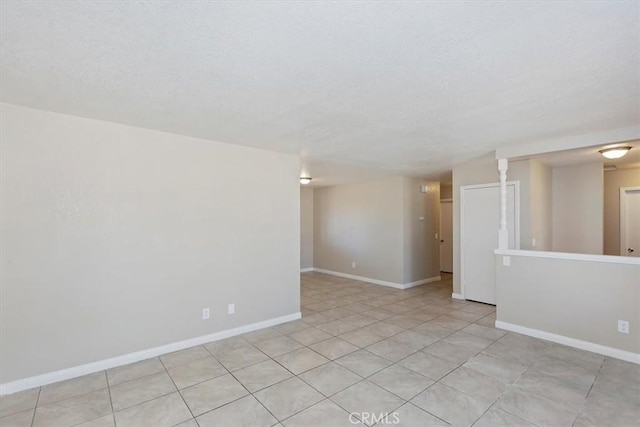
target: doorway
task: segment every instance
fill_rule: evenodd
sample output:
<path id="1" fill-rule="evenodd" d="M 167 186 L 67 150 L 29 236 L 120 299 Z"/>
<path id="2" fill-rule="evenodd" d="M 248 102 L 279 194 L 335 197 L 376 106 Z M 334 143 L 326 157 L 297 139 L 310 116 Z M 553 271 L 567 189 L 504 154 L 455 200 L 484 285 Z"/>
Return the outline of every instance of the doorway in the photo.
<path id="1" fill-rule="evenodd" d="M 620 189 L 620 256 L 640 257 L 640 221 L 637 220 L 640 218 L 640 187 L 624 187 Z"/>
<path id="2" fill-rule="evenodd" d="M 448 273 L 453 273 L 453 227 L 452 223 L 453 209 L 453 204 L 451 199 L 441 199 L 440 202 L 440 271 Z"/>
<path id="3" fill-rule="evenodd" d="M 498 235 L 500 216 L 500 183 L 489 184 L 466 186 L 461 187 L 460 229 L 461 241 L 461 290 L 463 298 L 471 300 L 496 305 L 496 292 L 495 283 L 496 279 L 494 250 L 498 248 Z M 509 249 L 519 249 L 519 181 L 507 182 L 507 222 L 509 238 Z"/>

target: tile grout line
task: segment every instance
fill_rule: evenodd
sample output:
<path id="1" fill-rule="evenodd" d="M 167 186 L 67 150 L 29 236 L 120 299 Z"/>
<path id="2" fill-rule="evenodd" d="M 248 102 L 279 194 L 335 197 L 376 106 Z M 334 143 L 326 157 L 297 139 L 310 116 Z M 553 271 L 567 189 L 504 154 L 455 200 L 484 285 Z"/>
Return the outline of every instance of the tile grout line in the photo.
<path id="1" fill-rule="evenodd" d="M 336 392 L 329 396 L 325 396 L 323 393 L 318 390 L 311 384 L 306 381 L 302 378 L 299 378 L 304 382 L 325 397 L 325 400 L 329 400 L 343 409 L 348 412 L 349 411 L 338 403 L 331 399 L 334 396 L 346 390 L 347 389 L 365 381 L 378 387 L 385 391 L 390 393 L 402 400 L 403 402 L 397 409 L 409 403 L 411 399 L 407 400 L 385 388 L 369 380 L 373 376 L 395 365 L 402 366 L 397 364 L 401 361 L 420 351 L 418 350 L 404 358 L 396 362 L 390 360 L 383 357 L 370 352 L 364 347 L 359 347 L 359 349 L 335 359 L 317 367 L 323 366 L 329 363 L 335 363 L 340 366 L 348 370 L 353 373 L 361 379 L 355 383 L 343 389 Z M 361 375 L 353 371 L 348 368 L 343 366 L 335 361 L 361 350 L 364 350 L 373 355 L 381 358 L 391 362 L 391 365 L 386 366 L 377 371 L 376 371 L 365 377 L 359 376 Z M 431 387 L 433 384 L 418 392 L 416 396 Z M 316 368 L 312 368 L 308 370 L 301 373 L 300 375 Z M 432 380 L 431 378 L 426 377 L 422 377 Z M 296 416 L 295 414 L 290 417 Z M 434 385 L 435 383 L 438 381 L 434 381 Z M 415 373 L 419 375 L 419 373 Z M 419 409 L 423 410 L 422 408 Z"/>
<path id="2" fill-rule="evenodd" d="M 113 406 L 113 401 L 111 393 L 111 387 L 109 382 L 109 378 L 107 372 L 107 370 L 104 371 L 106 381 L 107 383 L 107 387 L 111 409 L 111 414 L 114 425 L 115 427 L 116 423 L 115 416 L 115 412 Z"/>
<path id="3" fill-rule="evenodd" d="M 475 322 L 470 322 L 465 326 L 464 327 L 457 330 L 456 330 L 450 334 L 443 337 L 438 338 L 435 342 L 417 350 L 413 348 L 410 349 L 414 350 L 414 352 L 399 360 L 394 362 L 395 361 L 390 361 L 392 364 L 372 374 L 365 378 L 368 382 L 368 378 L 370 378 L 383 370 L 384 370 L 396 365 L 397 365 L 401 367 L 403 366 L 398 364 L 402 361 L 406 359 L 417 353 L 419 351 L 424 352 L 423 350 L 430 345 L 435 344 L 435 343 L 445 339 L 445 338 L 454 333 L 459 332 L 467 326 L 473 324 L 479 320 L 489 316 L 492 314 L 490 313 L 485 316 L 482 316 L 474 321 Z M 455 369 L 449 372 L 449 373 L 437 380 L 431 385 L 427 387 L 408 400 L 396 395 L 396 394 L 387 389 L 383 388 L 382 389 L 394 395 L 404 401 L 404 403 L 400 406 L 403 406 L 408 403 L 411 403 L 411 400 L 416 396 L 420 394 L 434 385 L 440 383 L 440 381 L 451 373 L 460 368 L 466 361 L 459 364 L 458 365 Z M 493 342 L 489 345 L 491 345 L 497 341 L 497 339 L 488 339 L 484 337 L 478 337 L 481 338 L 486 339 Z M 394 334 L 389 337 L 383 339 L 383 340 L 390 339 L 395 336 L 403 332 L 399 332 L 399 333 Z M 482 349 L 478 351 L 478 352 L 471 356 L 472 357 L 477 356 L 475 355 L 480 354 L 483 349 Z M 487 410 L 493 406 L 498 399 L 496 399 L 489 407 Z M 414 326 L 415 327 L 419 326 L 427 322 L 423 322 L 418 325 Z M 405 328 L 405 331 L 411 330 L 413 328 Z M 440 358 L 434 355 L 430 355 L 434 357 L 435 357 L 439 359 Z M 435 415 L 428 412 L 428 411 L 424 411 L 430 414 L 435 416 Z M 367 349 L 364 347 L 360 349 Z M 419 408 L 423 411 L 425 409 Z M 370 381 L 369 380 L 370 383 L 375 384 Z M 440 418 L 436 416 L 436 418 L 440 419 Z M 473 396 L 469 396 L 471 397 L 476 398 Z M 471 335 L 475 336 L 476 335 L 470 334 Z M 370 345 L 376 345 L 374 344 L 376 343 L 372 344 Z M 415 373 L 419 375 L 421 374 L 417 373 Z M 424 377 L 430 379 L 432 378 Z M 349 387 L 351 387 L 355 385 L 355 384 L 351 386 Z M 383 357 L 383 359 L 387 359 L 385 358 Z M 410 371 L 414 372 L 413 370 Z M 334 395 L 337 394 L 336 392 Z M 386 322 L 389 323 L 391 322 Z M 399 326 L 401 325 L 396 325 Z M 378 356 L 380 355 L 375 355 Z M 443 360 L 445 359 L 440 359 Z"/>
<path id="4" fill-rule="evenodd" d="M 502 393 L 499 398 L 494 401 L 491 405 L 483 414 L 487 412 L 494 407 L 496 403 L 502 399 L 507 392 L 512 390 L 518 380 L 524 376 L 529 370 L 535 362 L 535 361 L 528 365 L 525 365 L 526 369 L 510 384 L 509 388 Z M 533 421 L 520 416 L 519 414 L 515 414 L 505 409 L 500 409 L 516 417 L 535 424 Z M 541 396 L 534 393 L 528 392 L 521 389 L 521 392 L 534 395 L 534 396 L 542 398 L 546 400 L 553 401 L 545 396 Z M 574 424 L 579 414 L 579 410 L 578 410 L 572 424 Z M 489 355 L 485 355 L 499 360 L 500 358 Z M 542 351 L 538 357 L 538 360 L 542 355 Z M 585 399 L 586 402 L 586 396 Z"/>
<path id="5" fill-rule="evenodd" d="M 245 397 L 250 396 L 256 400 L 277 422 L 273 425 L 279 424 L 280 420 L 259 400 L 253 393 L 249 391 L 246 387 L 233 373 L 238 371 L 258 364 L 264 362 L 264 361 L 241 368 L 233 372 L 229 370 L 218 360 L 218 361 L 239 384 L 247 391 L 248 395 L 242 397 L 231 402 L 229 402 L 217 408 L 211 409 L 211 410 L 199 415 L 200 416 L 218 409 L 227 405 L 235 402 Z M 269 359 L 273 361 L 295 376 L 292 372 L 288 371 L 288 369 L 278 363 L 278 361 L 265 354 Z M 247 341 L 252 347 L 260 351 L 258 348 L 253 345 L 253 343 Z M 257 392 L 265 389 L 272 386 L 268 386 L 256 391 Z M 215 357 L 205 346 L 205 348 L 215 359 Z M 291 378 L 286 379 L 281 381 L 272 385 L 274 385 L 284 381 Z M 196 418 L 196 422 L 198 423 Z"/>
<path id="6" fill-rule="evenodd" d="M 112 410 L 115 418 L 115 413 L 120 412 L 148 403 L 152 401 L 169 395 L 176 392 L 179 392 L 179 390 L 168 372 L 164 367 L 164 365 L 160 359 L 159 361 L 163 367 L 163 371 L 153 372 L 155 373 L 143 375 L 139 377 L 135 378 L 113 385 L 115 387 L 135 381 L 147 378 L 151 376 L 156 375 L 163 373 L 167 373 L 168 376 L 176 388 L 177 389 L 171 391 L 137 403 L 133 405 L 122 408 L 117 411 L 114 410 L 112 404 Z M 109 393 L 111 399 L 111 391 L 109 386 Z M 209 381 L 205 380 L 201 382 Z"/>
<path id="7" fill-rule="evenodd" d="M 249 393 L 248 396 L 250 396 L 256 400 L 277 422 L 276 424 L 272 424 L 274 425 L 279 424 L 281 420 L 276 416 L 271 411 L 260 399 L 247 389 L 245 385 L 234 375 L 230 371 L 230 373 L 239 384 Z M 277 363 L 277 361 L 267 355 L 269 359 Z M 286 379 L 274 384 L 279 384 L 291 378 Z M 262 390 L 272 386 L 267 386 L 269 387 L 264 387 Z M 257 392 L 260 391 L 261 390 L 255 391 Z"/>
<path id="8" fill-rule="evenodd" d="M 573 427 L 577 421 L 580 417 L 580 416 L 593 389 L 597 380 L 600 375 L 605 362 L 606 362 L 607 357 L 605 356 L 599 366 L 598 371 L 594 379 L 594 380 L 586 394 L 584 400 L 581 405 L 579 409 L 572 425 Z"/>
<path id="9" fill-rule="evenodd" d="M 32 417 L 31 423 L 31 427 L 34 427 L 35 420 L 39 402 L 40 396 L 42 389 L 42 387 L 39 387 L 38 390 L 36 401 L 33 411 L 34 411 Z"/>
<path id="10" fill-rule="evenodd" d="M 329 362 L 326 362 L 320 365 L 311 368 L 301 372 L 298 374 L 296 374 L 289 370 L 286 366 L 282 365 L 279 361 L 272 357 L 268 355 L 267 355 L 270 359 L 282 367 L 293 375 L 292 377 L 282 380 L 258 390 L 257 389 L 255 393 L 264 390 L 293 378 L 297 378 L 301 381 L 306 384 L 315 391 L 320 394 L 323 398 L 322 400 L 302 409 L 286 418 L 285 418 L 281 420 L 279 419 L 273 414 L 274 418 L 280 421 L 284 421 L 287 419 L 291 418 L 309 408 L 313 406 L 326 400 L 329 400 L 335 404 L 338 404 L 329 398 L 331 397 L 329 397 L 325 396 L 321 391 L 317 389 L 311 384 L 306 381 L 302 378 L 299 376 L 301 375 L 312 370 L 326 365 L 330 363 L 337 363 L 334 361 L 340 358 L 332 359 L 327 358 Z M 357 376 L 361 378 L 359 381 L 346 388 L 348 388 L 366 380 L 368 378 L 364 378 L 354 372 Z M 305 344 L 299 343 L 302 344 L 304 349 L 305 348 L 306 348 L 311 351 L 322 356 L 322 355 L 313 349 L 308 346 L 304 345 Z M 364 348 L 358 348 L 358 349 L 346 354 L 340 357 L 344 357 L 363 349 Z M 279 357 L 281 356 L 302 349 L 295 349 L 297 350 L 292 350 L 290 351 L 277 356 L 275 357 Z M 375 375 L 376 373 L 381 371 L 387 368 L 388 367 L 385 367 L 380 370 L 373 373 L 369 376 Z M 330 396 L 333 396 L 345 390 L 343 389 Z M 268 339 L 256 342 L 257 345 L 257 343 L 269 340 L 270 339 Z M 235 379 L 244 386 L 238 379 L 234 376 Z M 260 403 L 264 406 L 260 400 L 256 398 Z M 247 390 L 253 397 L 253 393 L 252 393 Z M 284 336 L 286 336 L 290 338 L 291 339 L 292 338 L 285 334 Z M 318 343 L 313 343 L 309 345 L 313 345 Z M 337 336 L 333 336 L 333 338 L 337 338 Z M 256 364 L 248 366 L 248 367 L 252 366 L 256 366 L 254 365 Z M 268 410 L 265 406 L 265 410 L 266 408 L 270 413 L 272 412 Z M 405 400 L 398 396 L 396 397 L 398 397 L 403 400 Z M 329 339 L 323 341 L 331 339 L 332 338 L 327 338 Z M 346 412 L 346 408 L 341 408 L 345 409 Z M 261 363 L 263 362 L 259 362 L 257 363 Z M 244 369 L 246 368 L 242 368 L 240 369 Z M 338 406 L 340 406 L 339 403 Z M 325 332 L 327 331 L 322 331 Z M 291 332 L 294 333 L 296 332 Z M 344 368 L 347 369 L 349 368 Z"/>
<path id="11" fill-rule="evenodd" d="M 176 385 L 174 380 L 171 376 L 165 364 L 159 356 L 158 358 L 164 369 L 164 371 L 171 381 L 175 388 L 175 392 L 177 392 L 181 399 L 191 415 L 191 419 L 195 419 L 195 417 L 191 408 L 187 403 L 182 394 L 180 389 Z M 209 353 L 207 349 L 202 345 L 200 346 L 208 353 Z M 166 396 L 172 393 L 174 392 L 166 394 L 160 397 Z M 195 348 L 199 346 L 195 346 L 190 348 Z M 200 424 L 196 420 L 196 424 Z M 188 421 L 187 419 L 182 422 Z M 188 363 L 183 364 L 187 365 Z"/>

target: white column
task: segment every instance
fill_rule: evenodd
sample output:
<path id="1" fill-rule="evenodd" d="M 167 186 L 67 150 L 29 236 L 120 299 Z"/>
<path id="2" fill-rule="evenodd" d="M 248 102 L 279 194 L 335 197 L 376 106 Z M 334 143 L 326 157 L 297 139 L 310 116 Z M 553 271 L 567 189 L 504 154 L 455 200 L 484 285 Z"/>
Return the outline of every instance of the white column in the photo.
<path id="1" fill-rule="evenodd" d="M 507 225 L 507 181 L 508 159 L 498 159 L 498 164 L 500 183 L 500 219 L 498 235 L 498 249 L 508 249 L 508 245 L 509 239 Z"/>

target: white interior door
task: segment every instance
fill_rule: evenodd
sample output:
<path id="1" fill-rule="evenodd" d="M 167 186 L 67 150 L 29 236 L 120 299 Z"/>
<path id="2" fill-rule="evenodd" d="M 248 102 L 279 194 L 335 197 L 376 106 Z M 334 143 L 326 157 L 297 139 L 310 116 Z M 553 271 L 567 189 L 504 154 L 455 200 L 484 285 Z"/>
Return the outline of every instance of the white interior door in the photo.
<path id="1" fill-rule="evenodd" d="M 450 200 L 445 202 L 441 201 L 440 206 L 440 271 L 451 273 L 453 270 L 453 252 L 452 237 L 453 233 L 452 220 L 452 206 L 453 204 Z"/>
<path id="2" fill-rule="evenodd" d="M 640 187 L 620 188 L 620 228 L 621 234 L 620 239 L 622 256 L 640 257 Z"/>
<path id="3" fill-rule="evenodd" d="M 470 186 L 461 188 L 461 270 L 462 295 L 466 299 L 492 304 L 496 304 L 496 290 L 495 283 L 496 279 L 494 250 L 498 248 L 498 235 L 500 215 L 500 191 L 499 184 L 491 184 L 484 186 Z M 514 249 L 519 247 L 519 224 L 517 184 L 511 181 L 507 186 L 507 220 L 509 236 L 509 248 Z"/>

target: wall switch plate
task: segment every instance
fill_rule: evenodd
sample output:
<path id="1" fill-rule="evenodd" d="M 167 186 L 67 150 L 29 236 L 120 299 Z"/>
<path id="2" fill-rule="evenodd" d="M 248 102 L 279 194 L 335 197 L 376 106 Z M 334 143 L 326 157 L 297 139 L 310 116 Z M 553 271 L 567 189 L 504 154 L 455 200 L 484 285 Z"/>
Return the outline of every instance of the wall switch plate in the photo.
<path id="1" fill-rule="evenodd" d="M 354 262 L 352 262 L 352 268 L 355 269 L 356 267 L 356 263 Z"/>
<path id="2" fill-rule="evenodd" d="M 618 332 L 626 334 L 630 333 L 629 332 L 629 322 L 624 320 L 618 320 Z"/>
<path id="3" fill-rule="evenodd" d="M 234 314 L 235 312 L 235 304 L 233 303 L 229 304 L 228 305 L 228 314 Z"/>
<path id="4" fill-rule="evenodd" d="M 205 308 L 203 309 L 202 310 L 202 320 L 206 320 L 210 318 L 210 310 L 209 308 Z"/>
<path id="5" fill-rule="evenodd" d="M 434 239 L 437 240 L 438 240 L 438 233 L 435 233 L 435 235 Z"/>
<path id="6" fill-rule="evenodd" d="M 420 218 L 419 216 L 419 221 L 424 221 L 425 217 L 421 216 Z"/>
<path id="7" fill-rule="evenodd" d="M 503 264 L 504 266 L 508 266 L 512 265 L 510 263 L 510 256 L 503 256 Z"/>
<path id="8" fill-rule="evenodd" d="M 532 240 L 532 247 L 536 247 L 536 240 L 534 237 Z"/>

